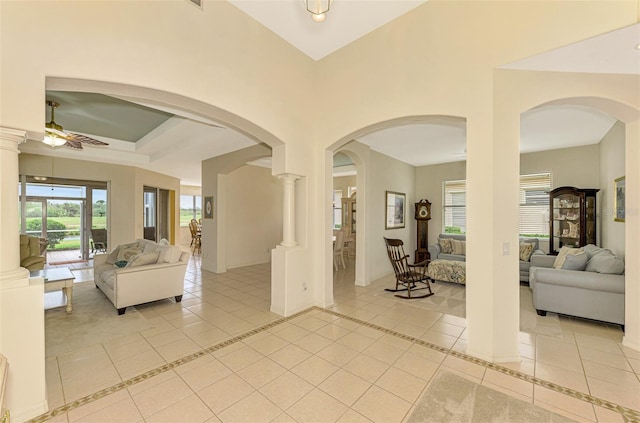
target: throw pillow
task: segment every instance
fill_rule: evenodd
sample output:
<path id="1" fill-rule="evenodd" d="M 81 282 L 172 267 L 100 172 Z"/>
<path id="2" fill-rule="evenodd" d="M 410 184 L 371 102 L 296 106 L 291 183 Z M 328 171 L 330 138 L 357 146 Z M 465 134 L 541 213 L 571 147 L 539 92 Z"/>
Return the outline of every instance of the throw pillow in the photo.
<path id="1" fill-rule="evenodd" d="M 158 259 L 159 251 L 153 251 L 155 252 L 143 253 L 139 254 L 133 257 L 126 267 L 134 267 L 148 265 L 156 263 Z"/>
<path id="2" fill-rule="evenodd" d="M 519 259 L 522 261 L 528 262 L 533 252 L 534 246 L 534 244 L 530 242 L 520 242 L 519 247 Z"/>
<path id="3" fill-rule="evenodd" d="M 178 246 L 173 245 L 169 245 L 165 246 L 161 245 L 159 248 L 159 256 L 157 262 L 160 263 L 174 263 L 178 262 L 182 253 L 182 249 Z"/>
<path id="4" fill-rule="evenodd" d="M 120 246 L 119 251 L 117 257 L 117 261 L 125 260 L 126 261 L 130 261 L 132 257 L 137 255 L 141 253 L 143 251 L 142 250 L 136 247 L 130 248 L 124 248 L 124 246 Z"/>
<path id="5" fill-rule="evenodd" d="M 115 264 L 116 263 L 120 247 L 118 246 L 110 253 L 106 260 L 106 263 L 113 264 Z"/>
<path id="6" fill-rule="evenodd" d="M 452 249 L 452 253 L 458 255 L 466 255 L 466 242 L 461 240 L 451 239 Z"/>
<path id="7" fill-rule="evenodd" d="M 114 263 L 117 267 L 121 268 L 126 266 L 128 262 L 124 260 L 120 260 L 122 261 L 117 261 Z"/>
<path id="8" fill-rule="evenodd" d="M 589 259 L 590 259 L 596 255 L 605 252 L 609 252 L 607 253 L 613 254 L 610 250 L 606 249 L 596 246 L 593 244 L 589 244 L 582 247 L 583 249 L 587 254 Z"/>
<path id="9" fill-rule="evenodd" d="M 611 253 L 605 252 L 598 254 L 590 259 L 589 260 L 585 268 L 586 271 L 601 273 L 606 274 L 622 274 L 624 271 L 624 264 L 623 260 L 616 256 Z"/>
<path id="10" fill-rule="evenodd" d="M 159 242 L 160 245 L 170 245 L 168 240 L 166 238 L 162 238 Z"/>
<path id="11" fill-rule="evenodd" d="M 159 245 L 155 243 L 149 242 L 144 244 L 143 253 L 149 253 L 157 251 L 157 250 L 159 247 Z"/>
<path id="12" fill-rule="evenodd" d="M 583 251 L 575 254 L 569 254 L 565 255 L 565 260 L 562 266 L 562 269 L 569 270 L 574 270 L 581 271 L 585 270 L 585 268 L 589 259 L 587 253 Z"/>
<path id="13" fill-rule="evenodd" d="M 440 238 L 439 241 L 438 240 L 441 250 L 441 252 L 445 254 L 451 254 L 453 250 L 452 239 L 450 238 Z"/>
<path id="14" fill-rule="evenodd" d="M 562 269 L 562 267 L 565 261 L 566 257 L 566 255 L 574 255 L 584 251 L 580 248 L 575 248 L 565 247 L 563 246 L 560 250 L 554 262 L 553 267 L 555 269 Z"/>

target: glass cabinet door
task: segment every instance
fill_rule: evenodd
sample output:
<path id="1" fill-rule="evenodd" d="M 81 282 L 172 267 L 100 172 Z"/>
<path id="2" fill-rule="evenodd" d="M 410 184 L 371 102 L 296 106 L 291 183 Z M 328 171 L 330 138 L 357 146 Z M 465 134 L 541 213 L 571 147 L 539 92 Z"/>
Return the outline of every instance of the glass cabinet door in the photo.
<path id="1" fill-rule="evenodd" d="M 553 198 L 553 214 L 554 242 L 553 249 L 557 252 L 562 246 L 575 247 L 579 247 L 580 231 L 580 196 L 573 194 L 562 194 Z"/>
<path id="2" fill-rule="evenodd" d="M 596 194 L 600 189 L 583 189 L 572 187 L 561 187 L 550 191 L 550 254 L 557 254 L 562 247 L 578 248 L 588 244 L 597 244 L 596 229 L 597 208 L 596 203 Z"/>

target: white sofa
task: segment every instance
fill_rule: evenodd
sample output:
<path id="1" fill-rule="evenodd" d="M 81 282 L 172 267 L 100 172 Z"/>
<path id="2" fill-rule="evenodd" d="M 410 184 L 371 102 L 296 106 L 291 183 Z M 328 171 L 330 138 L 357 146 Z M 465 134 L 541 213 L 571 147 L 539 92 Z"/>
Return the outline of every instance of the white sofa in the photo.
<path id="1" fill-rule="evenodd" d="M 146 240 L 138 240 L 133 243 L 119 246 L 109 254 L 95 254 L 94 259 L 94 280 L 96 287 L 100 289 L 114 305 L 120 315 L 125 313 L 126 307 L 167 298 L 174 297 L 176 302 L 181 302 L 184 290 L 184 279 L 189 258 L 189 252 L 183 252 L 179 246 L 164 245 Z"/>

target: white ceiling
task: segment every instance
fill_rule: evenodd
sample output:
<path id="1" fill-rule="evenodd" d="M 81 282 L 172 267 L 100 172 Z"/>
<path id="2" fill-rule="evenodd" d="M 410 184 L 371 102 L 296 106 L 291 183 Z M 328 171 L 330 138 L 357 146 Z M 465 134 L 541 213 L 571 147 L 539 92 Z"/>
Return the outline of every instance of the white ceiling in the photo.
<path id="1" fill-rule="evenodd" d="M 184 185 L 201 185 L 201 161 L 253 145 L 254 141 L 234 131 L 219 127 L 216 123 L 168 109 L 162 111 L 174 115 L 135 142 L 114 139 L 107 133 L 95 134 L 76 119 L 65 121 L 65 112 L 91 118 L 87 103 L 66 100 L 67 105 L 63 104 L 56 112 L 56 122 L 69 131 L 77 132 L 110 143 L 108 148 L 87 147 L 79 152 L 64 148 L 52 149 L 39 142 L 29 141 L 19 148 L 24 152 L 136 166 L 179 178 Z M 311 57 L 317 60 L 421 4 L 424 0 L 334 0 L 326 21 L 322 23 L 313 23 L 304 7 L 303 0 L 229 0 L 235 5 Z M 549 71 L 624 73 L 640 74 L 640 50 L 634 49 L 640 42 L 640 23 L 622 29 L 503 66 L 507 69 L 527 69 Z M 386 129 L 358 138 L 359 142 L 370 145 L 372 149 L 416 166 L 464 160 L 466 139 L 464 121 L 438 120 Z M 615 122 L 612 118 L 594 110 L 582 107 L 549 106 L 528 111 L 521 118 L 521 152 L 529 152 L 598 143 Z M 101 110 L 92 118 L 102 120 L 116 120 L 117 110 L 112 112 Z M 365 2 L 368 14 L 361 13 Z"/>

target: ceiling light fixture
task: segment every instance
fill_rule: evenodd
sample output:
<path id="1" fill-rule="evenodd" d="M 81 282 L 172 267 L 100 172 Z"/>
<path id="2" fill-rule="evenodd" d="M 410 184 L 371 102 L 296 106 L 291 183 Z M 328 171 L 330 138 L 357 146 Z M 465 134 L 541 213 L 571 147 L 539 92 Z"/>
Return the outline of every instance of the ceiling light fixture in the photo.
<path id="1" fill-rule="evenodd" d="M 51 121 L 45 124 L 46 129 L 45 136 L 43 140 L 44 143 L 52 147 L 58 147 L 63 145 L 67 142 L 66 135 L 63 131 L 63 127 L 55 123 L 54 118 L 54 110 L 59 104 L 52 101 L 47 101 L 47 105 L 51 107 Z"/>
<path id="2" fill-rule="evenodd" d="M 332 0 L 305 0 L 306 9 L 311 15 L 311 17 L 314 22 L 323 22 L 326 18 L 326 14 L 329 10 L 332 2 Z"/>

